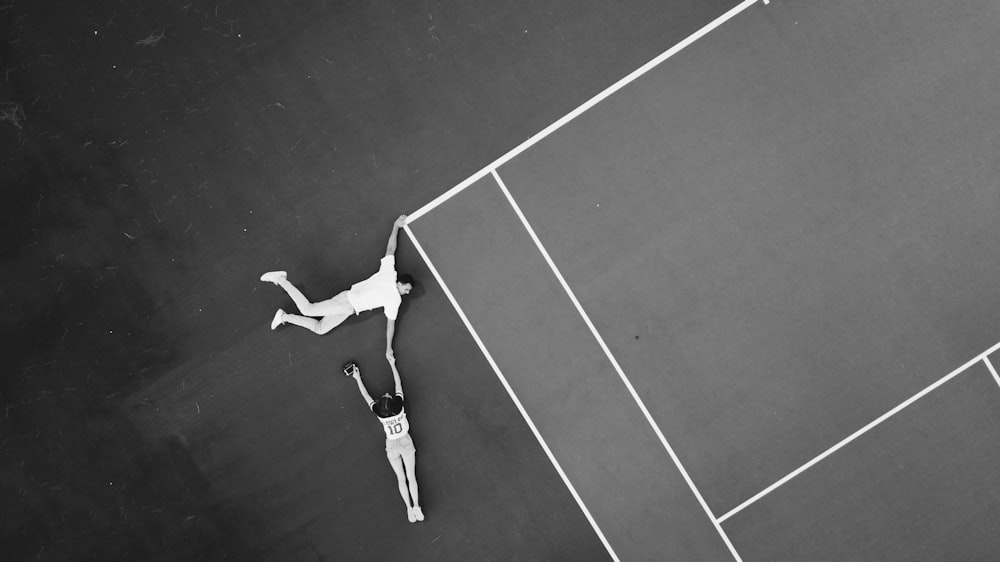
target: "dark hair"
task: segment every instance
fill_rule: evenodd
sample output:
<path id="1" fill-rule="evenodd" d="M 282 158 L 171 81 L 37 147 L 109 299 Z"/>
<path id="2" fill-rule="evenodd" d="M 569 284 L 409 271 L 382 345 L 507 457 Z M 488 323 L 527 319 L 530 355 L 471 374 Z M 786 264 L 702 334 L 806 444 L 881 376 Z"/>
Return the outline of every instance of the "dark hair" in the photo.
<path id="1" fill-rule="evenodd" d="M 395 396 L 383 395 L 376 401 L 376 405 L 375 407 L 377 415 L 382 418 L 386 418 L 394 416 L 400 413 L 401 409 L 393 408 L 396 404 Z"/>
<path id="2" fill-rule="evenodd" d="M 405 274 L 399 274 L 397 277 L 397 282 L 403 284 L 408 284 L 411 286 L 411 290 L 408 296 L 411 300 L 423 294 L 423 286 L 415 280 L 411 275 Z"/>

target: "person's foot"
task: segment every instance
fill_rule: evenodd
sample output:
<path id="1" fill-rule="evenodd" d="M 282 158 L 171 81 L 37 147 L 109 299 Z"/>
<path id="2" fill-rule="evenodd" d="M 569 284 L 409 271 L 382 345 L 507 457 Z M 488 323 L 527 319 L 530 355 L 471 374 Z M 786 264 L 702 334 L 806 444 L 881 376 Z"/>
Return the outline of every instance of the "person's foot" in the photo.
<path id="1" fill-rule="evenodd" d="M 407 513 L 409 522 L 413 523 L 417 521 L 415 512 L 413 508 L 408 507 L 408 509 Z"/>
<path id="2" fill-rule="evenodd" d="M 416 506 L 412 508 L 412 511 L 415 517 L 416 521 L 424 521 L 424 515 L 420 506 Z"/>
<path id="3" fill-rule="evenodd" d="M 282 309 L 278 309 L 273 318 L 271 324 L 271 329 L 274 330 L 279 326 L 284 323 L 284 317 L 285 313 Z"/>
<path id="4" fill-rule="evenodd" d="M 273 271 L 263 274 L 260 278 L 261 281 L 277 284 L 282 280 L 287 279 L 287 273 L 284 271 Z"/>

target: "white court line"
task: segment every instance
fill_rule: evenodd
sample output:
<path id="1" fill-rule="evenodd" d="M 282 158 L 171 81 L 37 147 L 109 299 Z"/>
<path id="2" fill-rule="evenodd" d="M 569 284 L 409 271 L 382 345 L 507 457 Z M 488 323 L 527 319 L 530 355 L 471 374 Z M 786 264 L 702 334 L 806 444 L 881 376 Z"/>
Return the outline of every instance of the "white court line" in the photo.
<path id="1" fill-rule="evenodd" d="M 411 223 L 485 176 L 497 168 L 546 137 L 595 105 L 624 87 L 705 35 L 757 2 L 759 0 L 746 0 L 739 4 L 666 51 L 607 88 L 566 115 L 539 132 L 468 178 L 414 212 L 408 216 L 407 223 Z"/>
<path id="2" fill-rule="evenodd" d="M 464 324 L 490 365 L 554 467 L 613 560 L 619 562 L 619 558 L 609 543 L 552 452 L 494 360 L 483 342 L 453 295 L 408 225 L 404 225 L 404 229 L 458 314 Z"/>
<path id="3" fill-rule="evenodd" d="M 758 493 L 742 503 L 719 518 L 720 524 L 814 465 L 891 417 L 911 404 L 963 372 L 976 363 L 985 360 L 989 366 L 988 356 L 1000 348 L 1000 341 L 987 350 L 981 353 L 961 366 L 882 415 L 808 462 Z"/>
<path id="4" fill-rule="evenodd" d="M 741 562 L 741 558 L 721 526 L 719 521 L 714 515 L 686 470 L 619 364 L 550 256 L 497 172 L 493 170 L 492 175 L 507 198 L 520 220 L 546 261 L 607 357 L 672 460 L 735 559 Z"/>
<path id="5" fill-rule="evenodd" d="M 1000 385 L 1000 377 L 994 367 L 991 361 L 987 355 L 983 360 L 995 381 Z"/>

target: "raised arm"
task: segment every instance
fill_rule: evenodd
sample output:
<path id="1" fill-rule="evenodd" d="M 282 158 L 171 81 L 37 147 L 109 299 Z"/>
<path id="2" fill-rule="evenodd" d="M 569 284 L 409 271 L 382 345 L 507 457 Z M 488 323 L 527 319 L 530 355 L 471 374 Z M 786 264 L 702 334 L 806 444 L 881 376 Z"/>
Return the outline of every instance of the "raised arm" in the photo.
<path id="1" fill-rule="evenodd" d="M 406 214 L 399 216 L 394 223 L 387 245 L 385 256 L 394 255 L 397 245 L 397 238 L 398 230 L 406 223 Z"/>
<path id="2" fill-rule="evenodd" d="M 395 387 L 395 394 L 403 394 L 401 379 L 400 375 L 396 366 L 395 356 L 387 356 L 387 359 L 391 368 L 393 375 Z"/>
<path id="3" fill-rule="evenodd" d="M 373 400 L 370 395 L 365 386 L 361 378 L 360 372 L 356 367 L 353 373 L 353 377 L 356 381 L 358 385 L 359 390 L 367 405 L 372 404 Z"/>

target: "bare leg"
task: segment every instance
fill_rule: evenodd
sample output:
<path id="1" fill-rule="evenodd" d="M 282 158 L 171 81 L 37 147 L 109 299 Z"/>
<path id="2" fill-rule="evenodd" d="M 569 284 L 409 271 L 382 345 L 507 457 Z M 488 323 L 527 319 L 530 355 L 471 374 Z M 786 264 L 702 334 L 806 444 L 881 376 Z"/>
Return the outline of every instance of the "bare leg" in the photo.
<path id="1" fill-rule="evenodd" d="M 403 460 L 397 456 L 389 459 L 390 464 L 395 472 L 399 493 L 407 508 L 408 517 L 412 523 L 415 520 L 413 514 L 403 464 Z"/>
<path id="2" fill-rule="evenodd" d="M 403 457 L 408 484 L 409 494 L 412 500 L 413 505 L 415 508 L 419 507 L 419 494 L 415 470 L 416 464 L 415 455 L 415 451 L 411 451 L 407 452 L 404 452 Z"/>

